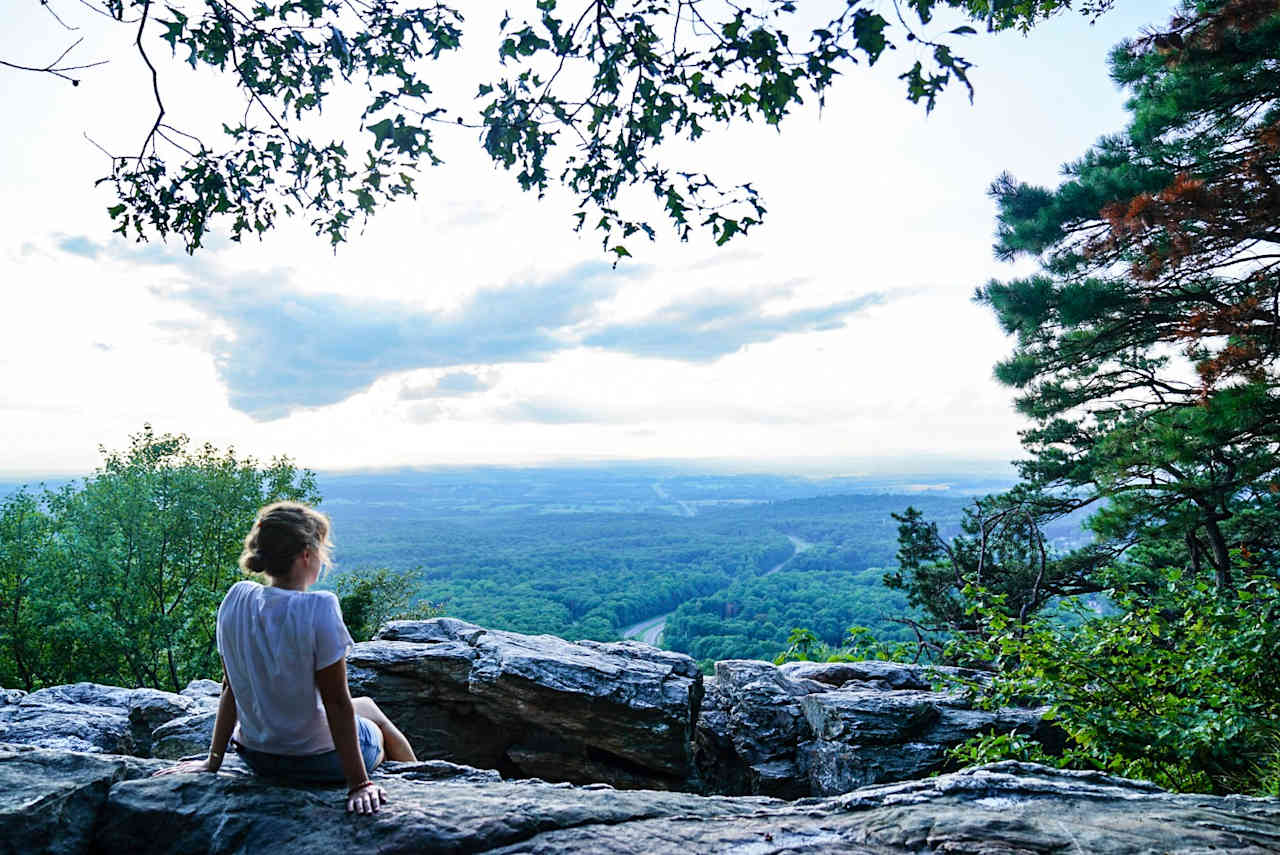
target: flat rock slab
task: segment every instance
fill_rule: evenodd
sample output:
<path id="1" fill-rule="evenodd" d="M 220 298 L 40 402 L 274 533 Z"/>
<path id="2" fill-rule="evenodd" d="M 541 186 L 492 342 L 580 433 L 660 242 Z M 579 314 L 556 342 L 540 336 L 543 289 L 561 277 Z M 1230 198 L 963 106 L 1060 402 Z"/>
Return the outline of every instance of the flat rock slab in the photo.
<path id="1" fill-rule="evenodd" d="M 147 774 L 167 764 L 129 757 L 42 749 L 26 746 L 0 745 L 0 855 L 46 853 L 50 855 L 72 855 L 88 851 L 97 818 L 101 813 L 111 786 L 121 781 Z"/>
<path id="2" fill-rule="evenodd" d="M 928 691 L 958 679 L 978 683 L 990 682 L 990 674 L 971 669 L 870 660 L 853 662 L 789 662 L 780 666 L 780 672 L 792 679 L 807 679 L 837 688 L 852 684 L 873 688 Z"/>
<path id="3" fill-rule="evenodd" d="M 727 818 L 752 815 L 760 806 L 749 799 L 706 798 L 688 794 L 551 784 L 540 781 L 469 780 L 477 769 L 446 778 L 410 771 L 374 775 L 388 793 L 389 802 L 377 815 L 357 816 L 344 814 L 344 788 L 308 789 L 286 786 L 245 775 L 189 775 L 131 781 L 112 787 L 94 840 L 94 851 L 145 853 L 377 852 L 382 853 L 468 853 L 524 843 L 550 831 L 681 817 Z"/>
<path id="4" fill-rule="evenodd" d="M 582 783 L 600 781 L 623 787 L 671 789 L 685 786 L 691 771 L 691 746 L 702 690 L 702 676 L 691 658 L 638 643 L 569 642 L 550 636 L 532 636 L 489 630 L 454 619 L 443 618 L 426 621 L 392 622 L 383 627 L 375 641 L 356 645 L 348 660 L 352 693 L 372 696 L 406 734 L 419 756 L 496 769 L 511 777 L 533 777 Z"/>
<path id="5" fill-rule="evenodd" d="M 491 851 L 505 855 L 558 855 L 571 852 L 622 853 L 751 853 L 755 855 L 840 852 L 867 855 L 931 852 L 959 855 L 1188 855 L 1217 852 L 1257 855 L 1280 852 L 1280 800 L 1171 795 L 1140 783 L 1088 773 L 1062 772 L 1028 764 L 1006 763 L 923 781 L 868 788 L 838 799 L 808 800 L 783 807 L 761 806 L 754 814 L 732 818 L 692 816 L 550 830 L 525 841 Z"/>
<path id="6" fill-rule="evenodd" d="M 1224 852 L 1251 855 L 1280 852 L 1280 799 L 1171 795 L 1142 782 L 1010 762 L 924 780 L 866 788 L 839 797 L 788 802 L 758 797 L 703 797 L 689 794 L 497 779 L 496 773 L 443 763 L 389 764 L 373 777 L 388 790 L 390 802 L 372 817 L 345 814 L 343 788 L 295 788 L 240 772 L 144 777 L 159 761 L 0 746 L 0 853 L 202 853 L 236 855 L 285 852 L 472 853 L 753 853 L 946 853 L 950 855 L 1121 855 Z"/>

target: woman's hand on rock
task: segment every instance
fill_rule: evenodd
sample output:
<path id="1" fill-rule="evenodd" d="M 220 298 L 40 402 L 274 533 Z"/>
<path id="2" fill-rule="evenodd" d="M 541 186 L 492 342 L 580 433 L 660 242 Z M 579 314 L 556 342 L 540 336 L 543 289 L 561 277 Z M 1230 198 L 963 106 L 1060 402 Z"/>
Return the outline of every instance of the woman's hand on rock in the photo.
<path id="1" fill-rule="evenodd" d="M 190 760 L 181 762 L 175 765 L 161 769 L 152 774 L 153 777 L 171 774 L 201 772 L 211 772 L 216 770 L 210 769 L 207 758 L 203 760 Z"/>
<path id="2" fill-rule="evenodd" d="M 377 813 L 387 800 L 386 791 L 380 786 L 370 782 L 364 786 L 354 789 L 348 793 L 346 810 L 352 812 L 362 814 Z"/>

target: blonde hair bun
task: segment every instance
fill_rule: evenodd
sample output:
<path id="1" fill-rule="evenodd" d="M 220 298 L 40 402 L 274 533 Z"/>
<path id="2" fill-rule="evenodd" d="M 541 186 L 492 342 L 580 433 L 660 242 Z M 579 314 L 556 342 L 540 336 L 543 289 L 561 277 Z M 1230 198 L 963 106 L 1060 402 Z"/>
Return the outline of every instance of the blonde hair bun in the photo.
<path id="1" fill-rule="evenodd" d="M 329 564 L 332 545 L 329 537 L 331 525 L 326 515 L 306 505 L 297 502 L 281 501 L 262 507 L 244 542 L 244 547 L 238 562 L 245 573 L 264 573 L 277 578 L 289 575 L 296 557 L 309 548 L 319 551 L 323 567 Z"/>

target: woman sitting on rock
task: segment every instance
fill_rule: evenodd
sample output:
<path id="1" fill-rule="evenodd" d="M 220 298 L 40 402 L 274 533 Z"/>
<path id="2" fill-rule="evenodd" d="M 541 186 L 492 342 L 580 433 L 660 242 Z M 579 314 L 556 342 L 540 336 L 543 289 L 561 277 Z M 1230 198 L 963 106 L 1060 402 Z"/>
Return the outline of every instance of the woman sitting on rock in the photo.
<path id="1" fill-rule="evenodd" d="M 258 774 L 307 782 L 348 784 L 347 810 L 362 813 L 377 812 L 386 799 L 385 791 L 370 780 L 368 774 L 386 758 L 396 761 L 416 760 L 409 742 L 369 697 L 351 698 L 347 681 L 346 656 L 352 643 L 334 593 L 308 590 L 329 562 L 330 525 L 326 515 L 299 503 L 280 502 L 261 509 L 244 545 L 238 565 L 247 573 L 266 573 L 268 585 L 246 580 L 235 583 L 227 593 L 217 613 L 216 636 L 225 674 L 208 759 L 181 763 L 156 774 L 219 770 L 229 739 L 246 764 Z"/>

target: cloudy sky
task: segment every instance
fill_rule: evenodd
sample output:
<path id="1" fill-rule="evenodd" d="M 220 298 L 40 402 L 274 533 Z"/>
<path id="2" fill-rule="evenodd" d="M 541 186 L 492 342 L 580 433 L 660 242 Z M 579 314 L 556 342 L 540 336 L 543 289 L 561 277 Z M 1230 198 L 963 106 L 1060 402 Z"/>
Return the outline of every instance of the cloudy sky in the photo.
<path id="1" fill-rule="evenodd" d="M 993 206 L 984 191 L 1001 170 L 1045 184 L 1096 138 L 1124 125 L 1123 96 L 1108 79 L 1104 58 L 1114 42 L 1168 15 L 1166 3 L 1127 3 L 1095 24 L 1068 14 L 1024 36 L 977 37 L 965 46 L 978 94 L 972 107 L 957 88 L 930 115 L 905 101 L 897 75 L 911 58 L 892 55 L 873 69 L 851 68 L 819 112 L 801 109 L 777 132 L 751 125 L 669 154 L 672 164 L 711 171 L 724 182 L 753 181 L 769 207 L 767 223 L 720 249 L 707 236 L 628 243 L 635 258 L 611 268 L 596 238 L 572 233 L 572 200 L 555 191 L 540 201 L 494 168 L 464 127 L 439 138 L 446 164 L 420 176 L 420 198 L 386 209 L 336 254 L 298 222 L 244 246 L 218 240 L 191 258 L 176 244 L 136 244 L 111 235 L 109 190 L 92 186 L 109 168 L 99 149 L 130 150 L 153 120 L 144 70 L 128 50 L 129 33 L 102 26 L 74 0 L 51 0 L 81 32 L 68 35 L 34 1 L 6 11 L 0 58 L 29 65 L 48 63 L 73 37 L 86 36 L 75 57 L 112 60 L 75 88 L 50 77 L 0 68 L 7 133 L 0 137 L 0 474 L 81 473 L 99 462 L 98 446 L 120 447 L 145 423 L 263 456 L 285 453 L 314 468 L 661 458 L 736 459 L 747 469 L 789 465 L 843 470 L 872 461 L 1006 460 L 1016 455 L 1020 421 L 990 368 L 1011 347 L 987 312 L 969 302 L 975 285 L 1028 271 L 992 260 Z M 198 124 L 230 103 L 217 82 L 167 63 L 161 83 L 172 114 Z M 492 22 L 472 15 L 469 48 L 440 78 L 472 85 L 493 50 Z"/>

